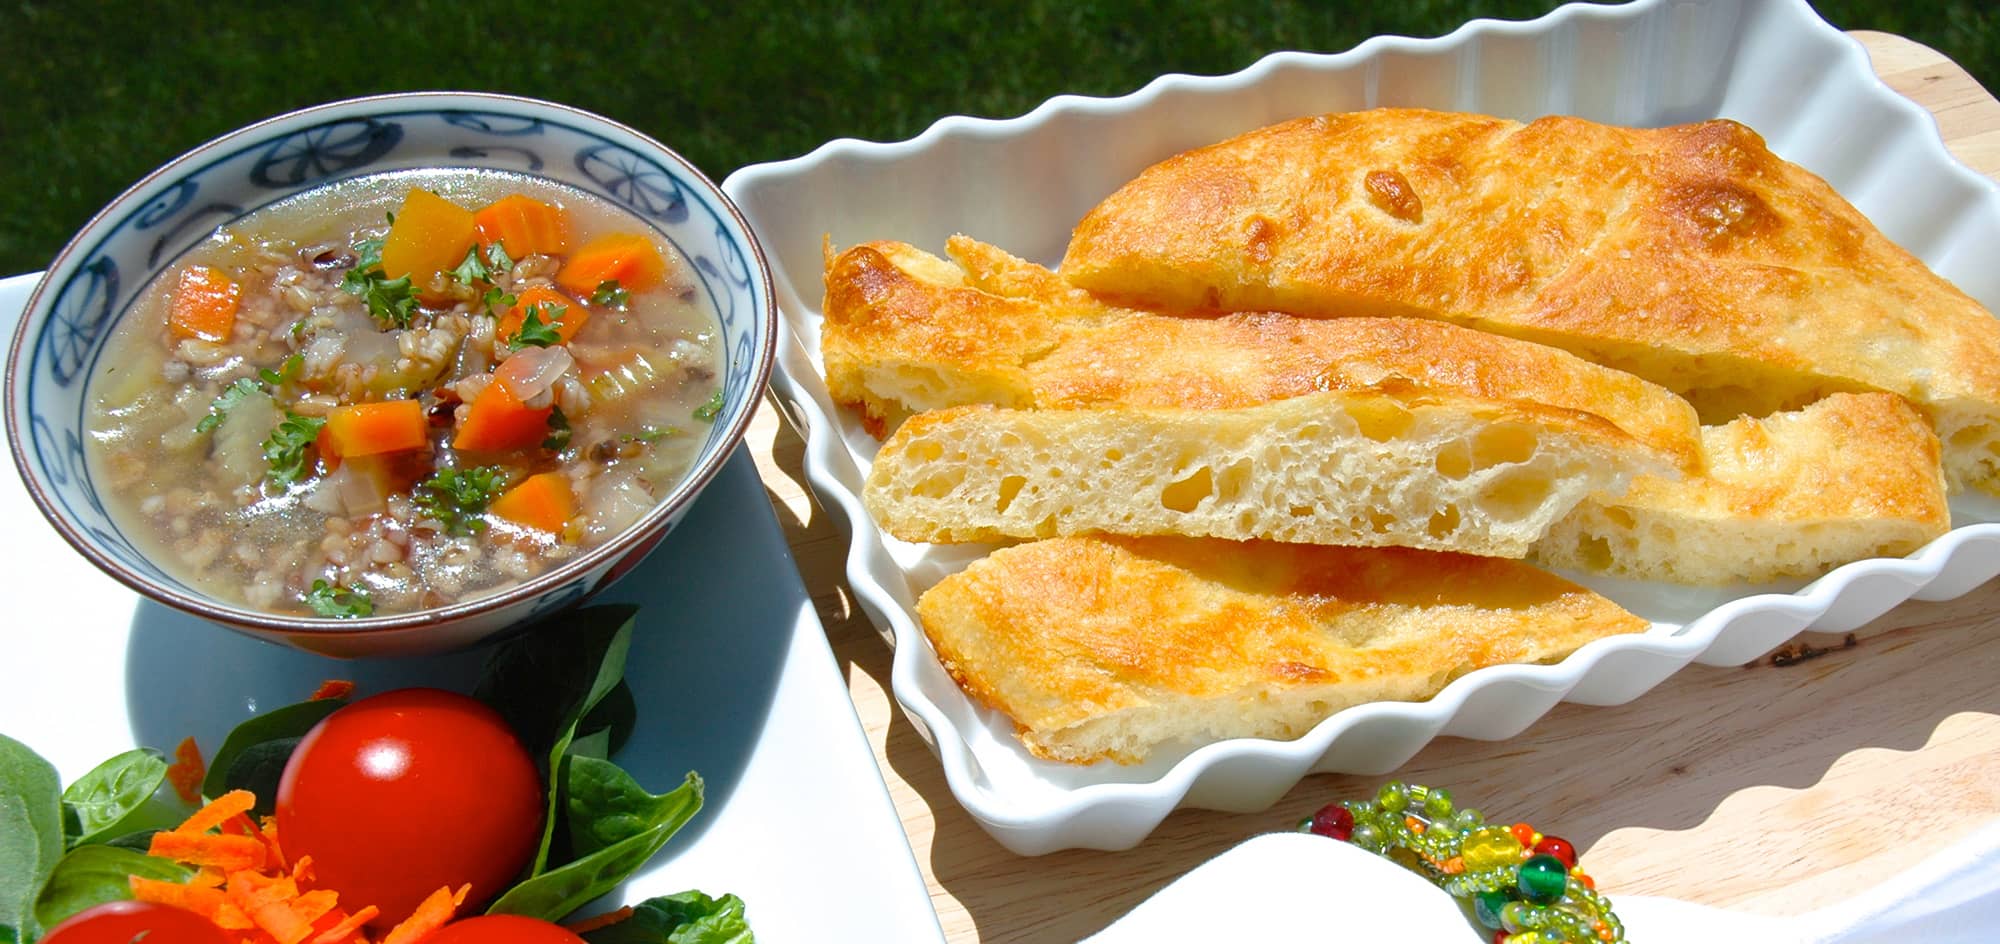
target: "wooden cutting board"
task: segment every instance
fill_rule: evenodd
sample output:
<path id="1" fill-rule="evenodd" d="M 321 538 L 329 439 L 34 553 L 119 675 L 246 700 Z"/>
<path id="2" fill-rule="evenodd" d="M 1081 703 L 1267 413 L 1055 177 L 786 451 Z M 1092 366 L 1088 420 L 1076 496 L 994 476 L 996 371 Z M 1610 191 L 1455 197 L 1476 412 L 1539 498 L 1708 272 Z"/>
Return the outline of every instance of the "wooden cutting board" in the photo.
<path id="1" fill-rule="evenodd" d="M 2000 818 L 2000 580 L 1953 602 L 1906 604 L 1850 637 L 1803 636 L 1777 653 L 1741 668 L 1689 667 L 1629 705 L 1609 708 L 1561 705 L 1519 737 L 1497 743 L 1441 738 L 1395 774 L 1397 778 L 1450 788 L 1462 803 L 1563 836 L 1583 851 L 1585 865 L 1606 893 L 1657 895 L 1769 914 L 1797 914 L 1862 891 L 1960 835 Z M 1076 851 L 1020 858 L 990 839 L 951 797 L 938 762 L 887 693 L 891 651 L 850 598 L 842 575 L 846 538 L 805 493 L 800 440 L 766 404 L 748 439 L 859 712 L 951 942 L 1072 941 L 1099 930 L 1177 876 L 1255 833 L 1284 829 L 1329 800 L 1370 796 L 1383 777 L 1311 777 L 1263 814 L 1178 811 L 1137 849 L 1116 853 Z M 2000 104 L 1964 71 L 1933 50 L 1891 34 L 1856 32 L 1886 83 L 1933 111 L 1954 154 L 1981 173 L 2000 179 Z M 1328 909 L 1330 902 L 1231 902 L 1217 906 Z M 1327 910 L 1328 935 L 1338 937 L 1336 915 Z"/>

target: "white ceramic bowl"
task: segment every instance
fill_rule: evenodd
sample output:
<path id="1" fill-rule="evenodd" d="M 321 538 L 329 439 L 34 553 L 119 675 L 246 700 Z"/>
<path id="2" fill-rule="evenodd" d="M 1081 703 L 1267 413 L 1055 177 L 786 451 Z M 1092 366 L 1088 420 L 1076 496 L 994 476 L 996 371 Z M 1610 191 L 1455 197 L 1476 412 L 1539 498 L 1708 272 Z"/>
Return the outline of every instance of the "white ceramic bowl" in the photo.
<path id="1" fill-rule="evenodd" d="M 776 333 L 769 271 L 761 247 L 732 203 L 691 164 L 658 142 L 610 120 L 552 103 L 491 94 L 440 92 L 385 95 L 323 105 L 266 120 L 206 143 L 155 171 L 101 210 L 58 255 L 28 303 L 6 362 L 6 425 L 15 463 L 41 510 L 70 544 L 115 578 L 156 600 L 247 633 L 327 654 L 347 656 L 408 654 L 460 647 L 575 604 L 630 570 L 666 535 L 739 442 L 768 379 Z M 419 612 L 338 621 L 274 615 L 213 598 L 171 576 L 149 560 L 106 513 L 82 450 L 87 381 L 116 323 L 150 281 L 217 228 L 273 202 L 353 176 L 426 167 L 492 168 L 539 176 L 590 192 L 630 211 L 675 246 L 692 267 L 721 318 L 725 404 L 690 471 L 646 516 L 618 536 L 528 581 L 490 596 Z"/>
<path id="2" fill-rule="evenodd" d="M 1072 767 L 1032 759 L 1016 742 L 1006 719 L 971 702 L 941 669 L 913 615 L 920 592 L 986 550 L 905 545 L 878 532 L 857 497 L 877 443 L 827 398 L 818 350 L 822 234 L 843 246 L 870 239 L 901 239 L 935 251 L 960 230 L 1046 264 L 1059 260 L 1076 219 L 1147 165 L 1177 152 L 1295 116 L 1389 105 L 1483 112 L 1520 119 L 1561 112 L 1626 125 L 1660 125 L 1724 116 L 1758 129 L 1776 151 L 1824 176 L 1893 238 L 1993 309 L 2000 304 L 2000 189 L 1950 158 L 1928 113 L 1882 86 L 1858 45 L 1820 20 L 1803 0 L 1644 0 L 1620 6 L 1572 4 L 1531 22 L 1476 21 L 1440 39 L 1375 38 L 1339 56 L 1278 52 L 1231 76 L 1165 76 L 1120 99 L 1058 97 L 1011 121 L 947 117 L 913 140 L 885 144 L 837 140 L 800 159 L 742 169 L 724 182 L 770 249 L 782 318 L 776 393 L 809 440 L 805 466 L 816 492 L 852 529 L 847 575 L 864 610 L 895 639 L 892 689 L 916 727 L 932 740 L 955 796 L 1005 846 L 1028 855 L 1066 847 L 1129 848 L 1179 805 L 1242 811 L 1266 808 L 1308 772 L 1387 773 L 1440 734 L 1489 739 L 1512 737 L 1561 700 L 1603 705 L 1632 700 L 1692 660 L 1720 666 L 1748 661 L 1807 627 L 1839 632 L 1870 620 L 1903 600 L 1956 597 L 2000 571 L 1999 515 L 1960 500 L 1952 532 L 1907 559 L 1858 561 L 1806 585 L 1742 586 L 1710 592 L 1605 580 L 1585 581 L 1655 623 L 1649 633 L 1597 641 L 1555 666 L 1501 666 L 1468 674 L 1425 703 L 1375 703 L 1342 711 L 1294 741 L 1237 740 L 1160 752 L 1144 765 Z"/>

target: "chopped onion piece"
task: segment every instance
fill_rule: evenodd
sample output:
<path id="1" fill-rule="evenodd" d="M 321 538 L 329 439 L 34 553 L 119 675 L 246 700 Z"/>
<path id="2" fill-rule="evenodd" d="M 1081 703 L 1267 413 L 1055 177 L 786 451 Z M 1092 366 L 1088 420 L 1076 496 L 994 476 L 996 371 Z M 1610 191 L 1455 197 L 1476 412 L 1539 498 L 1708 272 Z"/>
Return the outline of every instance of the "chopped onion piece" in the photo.
<path id="1" fill-rule="evenodd" d="M 495 372 L 495 380 L 507 386 L 510 391 L 526 405 L 537 408 L 547 405 L 546 401 L 537 404 L 537 398 L 546 398 L 556 381 L 574 365 L 574 358 L 566 348 L 559 346 L 527 348 L 510 356 Z"/>

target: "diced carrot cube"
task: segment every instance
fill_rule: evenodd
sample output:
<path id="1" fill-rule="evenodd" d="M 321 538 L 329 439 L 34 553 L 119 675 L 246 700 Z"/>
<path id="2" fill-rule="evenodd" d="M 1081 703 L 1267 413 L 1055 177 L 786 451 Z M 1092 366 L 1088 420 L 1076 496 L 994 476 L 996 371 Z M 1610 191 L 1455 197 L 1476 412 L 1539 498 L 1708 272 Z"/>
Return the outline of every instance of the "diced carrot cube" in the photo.
<path id="1" fill-rule="evenodd" d="M 556 276 L 557 284 L 572 295 L 588 298 L 604 281 L 617 281 L 622 288 L 636 292 L 655 287 L 663 281 L 666 268 L 664 258 L 652 241 L 637 233 L 615 233 L 596 238 L 578 248 L 570 257 Z"/>
<path id="2" fill-rule="evenodd" d="M 554 407 L 529 408 L 502 383 L 496 381 L 487 385 L 470 404 L 466 418 L 457 431 L 452 444 L 454 449 L 469 451 L 498 451 L 526 448 L 538 445 L 548 436 L 548 419 Z"/>
<path id="3" fill-rule="evenodd" d="M 496 329 L 496 337 L 505 342 L 517 335 L 525 323 L 527 312 L 531 306 L 535 308 L 542 323 L 554 326 L 563 344 L 570 342 L 590 316 L 589 309 L 563 294 L 542 285 L 523 290 L 517 297 L 516 303 L 501 317 Z"/>
<path id="4" fill-rule="evenodd" d="M 569 216 L 562 208 L 521 194 L 512 194 L 474 213 L 480 242 L 488 244 L 499 242 L 510 257 L 517 259 L 534 254 L 561 254 L 569 249 Z"/>
<path id="5" fill-rule="evenodd" d="M 559 535 L 565 525 L 576 513 L 574 496 L 567 477 L 559 472 L 546 472 L 531 476 L 493 501 L 489 509 L 492 514 L 525 527 Z"/>
<path id="6" fill-rule="evenodd" d="M 422 405 L 417 400 L 392 400 L 380 402 L 353 404 L 336 408 L 328 416 L 324 429 L 336 455 L 345 458 L 422 449 L 429 447 L 429 427 Z"/>
<path id="7" fill-rule="evenodd" d="M 233 331 L 241 299 L 241 288 L 234 280 L 216 270 L 200 265 L 191 265 L 180 272 L 169 306 L 168 327 L 176 337 L 197 339 L 218 343 L 229 339 Z"/>
<path id="8" fill-rule="evenodd" d="M 434 193 L 419 189 L 407 194 L 385 238 L 381 252 L 381 268 L 387 277 L 393 279 L 409 276 L 418 284 L 427 283 L 436 273 L 458 266 L 475 241 L 476 229 L 473 213 Z"/>

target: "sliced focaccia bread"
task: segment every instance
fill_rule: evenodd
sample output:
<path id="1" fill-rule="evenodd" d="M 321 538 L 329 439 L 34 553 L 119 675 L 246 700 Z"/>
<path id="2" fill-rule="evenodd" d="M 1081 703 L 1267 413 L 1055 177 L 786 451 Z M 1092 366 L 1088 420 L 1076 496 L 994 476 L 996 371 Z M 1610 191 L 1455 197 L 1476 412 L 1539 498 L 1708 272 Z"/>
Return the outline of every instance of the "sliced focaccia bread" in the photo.
<path id="1" fill-rule="evenodd" d="M 1950 518 L 1936 437 L 1916 411 L 1894 394 L 1836 394 L 1798 410 L 1703 429 L 1707 472 L 1671 481 L 1642 476 L 1620 499 L 1586 499 L 1537 543 L 1533 556 L 1544 564 L 1644 579 L 1708 585 L 1816 576 L 1840 564 L 1871 557 L 1900 557 L 1950 530 Z"/>
<path id="2" fill-rule="evenodd" d="M 1981 305 L 1894 244 L 1820 178 L 1774 155 L 1755 132 L 1728 120 L 1654 129 L 1619 128 L 1561 116 L 1520 123 L 1482 116 L 1397 108 L 1291 120 L 1166 159 L 1092 209 L 1077 227 L 1060 270 L 1070 282 L 1125 303 L 1209 311 L 1282 311 L 1315 316 L 1403 314 L 1438 318 L 1553 345 L 1637 374 L 1687 396 L 1711 423 L 1796 408 L 1833 392 L 1877 390 L 1902 394 L 1926 414 L 1942 441 L 1951 482 L 2000 492 L 2000 325 Z"/>
<path id="3" fill-rule="evenodd" d="M 1370 701 L 1423 699 L 1467 671 L 1498 664 L 1554 661 L 1597 637 L 1646 630 L 1647 623 L 1588 590 L 1518 562 L 1400 549 L 1362 549 L 1184 539 L 1063 538 L 1002 549 L 936 585 L 919 599 L 917 615 L 947 671 L 974 699 L 1011 717 L 1027 750 L 1043 758 L 1081 764 L 1103 759 L 1136 763 L 1164 743 L 1196 744 L 1231 737 L 1292 738 L 1344 707 Z"/>
<path id="4" fill-rule="evenodd" d="M 1350 391 L 1462 398 L 1539 414 L 1563 414 L 1623 435 L 1634 451 L 1683 469 L 1699 468 L 1699 427 L 1691 406 L 1662 388 L 1549 347 L 1430 321 L 1397 318 L 1305 319 L 1271 313 L 1189 318 L 1111 307 L 1063 284 L 1052 272 L 965 237 L 953 237 L 950 247 L 958 266 L 899 242 L 866 243 L 829 258 L 821 345 L 829 388 L 836 401 L 859 406 L 878 435 L 912 412 L 971 404 L 1040 409 L 1131 408 L 1203 410 L 1251 407 L 1309 394 Z"/>
<path id="5" fill-rule="evenodd" d="M 1314 394 L 1234 409 L 1128 408 L 1027 410 L 972 406 L 925 412 L 904 422 L 876 454 L 864 486 L 863 500 L 880 528 L 901 540 L 952 543 L 1084 534 L 1176 535 L 1350 545 L 1413 547 L 1522 558 L 1551 525 L 1591 493 L 1622 493 L 1644 455 L 1612 427 L 1589 415 L 1536 411 L 1462 397 L 1348 391 Z"/>

